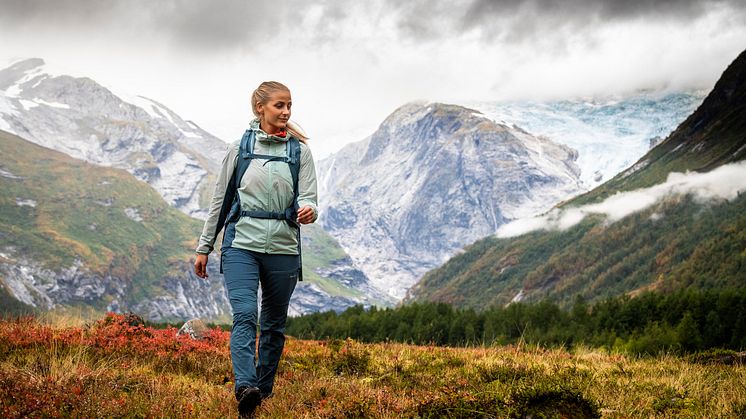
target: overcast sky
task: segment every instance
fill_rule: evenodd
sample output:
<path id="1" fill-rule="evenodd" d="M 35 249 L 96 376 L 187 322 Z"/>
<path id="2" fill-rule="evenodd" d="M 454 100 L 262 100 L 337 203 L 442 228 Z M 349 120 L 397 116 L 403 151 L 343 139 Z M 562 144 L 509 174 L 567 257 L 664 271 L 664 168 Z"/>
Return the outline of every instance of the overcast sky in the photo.
<path id="1" fill-rule="evenodd" d="M 314 1 L 164 0 L 0 0 L 0 65 L 4 67 L 21 58 L 41 57 L 55 70 L 78 76 L 88 76 L 114 91 L 147 96 L 162 103 L 225 140 L 237 140 L 250 119 L 249 93 L 263 80 L 278 80 L 291 87 L 294 104 L 293 118 L 309 131 L 316 157 L 325 156 L 347 142 L 366 138 L 396 107 L 413 100 L 461 103 L 479 100 L 544 99 L 628 93 L 641 89 L 711 88 L 726 66 L 746 47 L 746 1 L 648 0 L 545 0 L 453 1 L 431 0 Z"/>

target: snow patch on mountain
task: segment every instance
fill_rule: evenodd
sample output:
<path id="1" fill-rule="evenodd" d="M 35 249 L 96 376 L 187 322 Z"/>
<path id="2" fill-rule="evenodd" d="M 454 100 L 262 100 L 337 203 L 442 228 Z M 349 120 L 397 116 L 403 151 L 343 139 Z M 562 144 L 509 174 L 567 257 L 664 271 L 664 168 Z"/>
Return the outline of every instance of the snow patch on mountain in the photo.
<path id="1" fill-rule="evenodd" d="M 25 206 L 32 207 L 32 208 L 36 207 L 37 203 L 35 200 L 30 199 L 18 198 L 18 197 L 15 199 L 16 205 L 21 206 Z"/>
<path id="2" fill-rule="evenodd" d="M 42 99 L 36 98 L 32 101 L 35 102 L 35 103 L 48 106 L 63 109 L 70 109 L 69 105 L 57 102 L 49 102 Z"/>
<path id="3" fill-rule="evenodd" d="M 22 179 L 22 177 L 16 175 L 8 171 L 1 169 L 0 170 L 0 176 L 11 179 Z"/>
<path id="4" fill-rule="evenodd" d="M 5 97 L 4 95 L 0 94 L 0 129 L 14 134 L 16 133 L 13 129 L 11 125 L 5 118 L 8 118 L 17 115 L 17 111 L 10 100 Z"/>
<path id="5" fill-rule="evenodd" d="M 124 212 L 126 216 L 134 221 L 140 222 L 144 219 L 140 216 L 139 211 L 137 208 L 128 207 L 124 209 Z"/>
<path id="6" fill-rule="evenodd" d="M 39 106 L 39 104 L 30 100 L 23 99 L 19 99 L 20 104 L 21 104 L 24 109 L 25 110 L 29 110 L 38 106 Z"/>

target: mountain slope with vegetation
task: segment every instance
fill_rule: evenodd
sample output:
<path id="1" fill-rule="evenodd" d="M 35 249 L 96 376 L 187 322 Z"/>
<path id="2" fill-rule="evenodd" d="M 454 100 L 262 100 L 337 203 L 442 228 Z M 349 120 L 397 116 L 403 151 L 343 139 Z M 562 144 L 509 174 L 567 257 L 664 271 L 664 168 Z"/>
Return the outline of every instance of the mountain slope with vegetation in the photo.
<path id="1" fill-rule="evenodd" d="M 477 242 L 439 268 L 429 272 L 410 292 L 409 300 L 449 302 L 458 306 L 480 309 L 493 305 L 525 300 L 551 299 L 566 305 L 579 295 L 589 300 L 646 290 L 671 290 L 685 287 L 708 288 L 743 287 L 746 268 L 746 198 L 744 193 L 743 160 L 746 155 L 746 52 L 743 52 L 728 68 L 700 107 L 665 140 L 629 169 L 590 192 L 560 205 L 540 222 L 555 221 L 556 228 L 538 227 L 515 237 L 491 237 Z M 714 169 L 727 167 L 738 175 L 714 185 L 701 185 L 699 190 L 731 185 L 728 198 L 702 199 L 696 186 L 685 193 L 677 193 L 677 185 L 692 177 L 669 174 L 684 171 L 714 173 Z M 640 210 L 617 219 L 597 213 L 602 206 L 613 213 L 615 204 L 621 212 L 624 206 L 639 206 Z M 641 203 L 664 184 L 669 185 L 672 192 L 659 197 L 654 203 Z M 579 215 L 582 220 L 569 227 L 563 226 L 563 215 Z"/>
<path id="2" fill-rule="evenodd" d="M 61 153 L 31 143 L 11 134 L 0 132 L 0 166 L 2 170 L 0 204 L 0 232 L 2 236 L 0 274 L 5 285 L 19 301 L 43 310 L 64 306 L 89 305 L 95 310 L 135 310 L 150 318 L 169 318 L 192 315 L 226 319 L 229 314 L 221 283 L 217 281 L 201 282 L 189 275 L 189 261 L 201 223 L 170 207 L 156 191 L 123 170 L 102 167 L 71 158 Z"/>
<path id="3" fill-rule="evenodd" d="M 151 320 L 180 320 L 196 316 L 227 323 L 230 319 L 230 308 L 214 257 L 209 267 L 210 278 L 206 282 L 193 275 L 191 261 L 203 222 L 189 217 L 166 203 L 156 191 L 124 170 L 97 166 L 31 143 L 17 136 L 0 131 L 0 298 L 3 313 L 76 307 L 96 312 L 132 310 Z M 349 259 L 336 242 L 317 226 L 305 226 L 304 230 L 305 281 L 298 285 L 291 307 L 296 314 L 323 309 L 343 309 L 355 304 L 376 302 L 344 282 L 365 276 L 349 267 Z"/>

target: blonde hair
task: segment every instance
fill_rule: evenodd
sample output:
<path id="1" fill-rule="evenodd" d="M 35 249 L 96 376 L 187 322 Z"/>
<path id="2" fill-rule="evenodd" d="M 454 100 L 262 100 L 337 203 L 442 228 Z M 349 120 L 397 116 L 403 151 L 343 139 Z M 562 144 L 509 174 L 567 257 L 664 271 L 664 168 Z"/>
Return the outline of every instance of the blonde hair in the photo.
<path id="1" fill-rule="evenodd" d="M 268 103 L 271 93 L 278 91 L 287 91 L 289 94 L 290 90 L 283 84 L 275 81 L 265 81 L 260 84 L 252 94 L 251 99 L 251 105 L 253 114 L 258 118 L 261 118 L 256 108 L 260 104 L 264 104 Z M 305 144 L 308 139 L 308 137 L 304 130 L 296 123 L 292 121 L 288 121 L 287 128 L 288 133 L 297 138 Z"/>

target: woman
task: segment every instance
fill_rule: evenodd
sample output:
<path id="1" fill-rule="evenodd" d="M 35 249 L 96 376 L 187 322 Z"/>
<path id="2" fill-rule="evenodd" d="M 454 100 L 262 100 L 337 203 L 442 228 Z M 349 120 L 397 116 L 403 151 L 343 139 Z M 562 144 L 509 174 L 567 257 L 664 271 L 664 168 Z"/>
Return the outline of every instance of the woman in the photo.
<path id="1" fill-rule="evenodd" d="M 206 264 L 230 203 L 225 195 L 236 182 L 232 177 L 241 158 L 247 156 L 240 143 L 253 143 L 253 155 L 237 190 L 237 201 L 226 222 L 221 254 L 221 265 L 233 314 L 233 323 L 230 347 L 239 412 L 243 416 L 251 415 L 262 400 L 272 394 L 274 378 L 284 345 L 284 332 L 289 302 L 300 272 L 298 224 L 313 223 L 317 218 L 317 187 L 314 162 L 303 131 L 290 120 L 292 102 L 289 89 L 279 82 L 264 82 L 252 93 L 251 104 L 255 117 L 242 140 L 232 144 L 222 163 L 208 215 L 196 252 L 195 274 L 207 279 Z M 297 172 L 297 203 L 288 151 L 293 143 L 293 136 L 300 141 L 300 166 Z M 259 349 L 255 362 L 257 307 L 257 292 L 260 285 L 262 290 Z M 283 214 L 292 214 L 283 219 Z"/>

